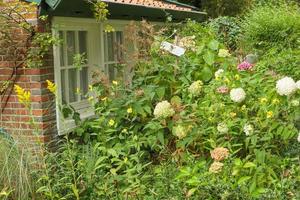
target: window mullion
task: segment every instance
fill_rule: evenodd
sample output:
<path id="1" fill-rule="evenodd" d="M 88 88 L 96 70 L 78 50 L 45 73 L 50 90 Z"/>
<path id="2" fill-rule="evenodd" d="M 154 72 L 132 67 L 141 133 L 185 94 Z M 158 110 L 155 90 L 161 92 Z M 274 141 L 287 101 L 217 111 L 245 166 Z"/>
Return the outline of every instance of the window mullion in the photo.
<path id="1" fill-rule="evenodd" d="M 66 67 L 65 71 L 65 75 L 64 80 L 66 89 L 65 87 L 65 94 L 64 94 L 66 98 L 66 103 L 69 103 L 69 87 L 68 74 L 68 70 Z M 65 66 L 68 66 L 68 60 L 67 47 L 68 49 L 67 44 L 67 38 L 66 36 L 67 32 L 65 31 L 63 31 L 64 48 L 63 51 L 64 51 L 63 53 L 65 54 L 64 59 Z"/>
<path id="2" fill-rule="evenodd" d="M 79 54 L 80 53 L 79 50 L 79 31 L 75 31 L 75 54 Z M 79 89 L 81 89 L 81 83 L 80 74 L 80 70 L 75 67 L 73 62 L 73 68 L 77 69 L 76 70 L 77 87 Z M 77 101 L 76 102 L 82 101 L 81 100 L 81 98 L 79 93 L 76 92 L 78 91 L 73 91 L 75 92 L 77 97 Z"/>

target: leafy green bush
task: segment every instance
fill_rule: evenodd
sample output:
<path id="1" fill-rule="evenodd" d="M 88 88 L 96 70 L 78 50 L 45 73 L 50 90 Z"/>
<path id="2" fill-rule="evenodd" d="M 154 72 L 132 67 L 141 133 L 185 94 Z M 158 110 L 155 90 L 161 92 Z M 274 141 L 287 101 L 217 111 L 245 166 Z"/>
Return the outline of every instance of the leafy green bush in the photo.
<path id="1" fill-rule="evenodd" d="M 289 48 L 295 49 L 299 47 L 300 21 L 299 7 L 295 5 L 291 4 L 284 3 L 276 6 L 272 5 L 259 6 L 252 9 L 246 16 L 241 25 L 242 31 L 242 43 L 243 47 L 247 50 L 256 50 L 267 51 L 274 48 L 280 50 L 284 49 Z"/>
<path id="2" fill-rule="evenodd" d="M 219 40 L 220 41 L 226 45 L 229 48 L 233 50 L 235 50 L 237 47 L 237 43 L 239 35 L 241 32 L 240 27 L 238 23 L 238 19 L 233 17 L 223 16 L 224 17 L 219 17 L 211 20 L 209 21 L 208 26 L 212 28 L 216 33 Z"/>
<path id="3" fill-rule="evenodd" d="M 105 80 L 90 86 L 90 101 L 95 107 L 97 118 L 85 121 L 72 133 L 76 140 L 67 140 L 57 154 L 49 154 L 47 171 L 38 182 L 42 184 L 38 191 L 44 199 L 185 199 L 271 199 L 300 198 L 298 189 L 300 183 L 299 154 L 299 144 L 300 138 L 296 124 L 299 119 L 299 83 L 288 77 L 283 77 L 257 66 L 241 64 L 238 71 L 237 61 L 209 29 L 191 21 L 172 31 L 167 31 L 173 35 L 161 35 L 156 37 L 150 51 L 150 58 L 138 61 L 131 86 L 125 85 L 117 79 L 108 84 Z M 167 41 L 183 47 L 187 50 L 184 56 L 176 57 L 160 48 L 161 41 Z"/>
<path id="4" fill-rule="evenodd" d="M 265 4 L 261 6 L 254 7 L 246 16 L 244 20 L 242 20 L 241 25 L 242 34 L 241 35 L 240 48 L 245 52 L 250 52 L 258 54 L 260 58 L 259 66 L 263 69 L 268 68 L 266 69 L 274 70 L 281 74 L 289 75 L 299 80 L 300 71 L 298 66 L 300 62 L 299 53 L 300 39 L 300 14 L 298 5 L 290 3 L 284 3 L 280 2 L 276 4 Z"/>

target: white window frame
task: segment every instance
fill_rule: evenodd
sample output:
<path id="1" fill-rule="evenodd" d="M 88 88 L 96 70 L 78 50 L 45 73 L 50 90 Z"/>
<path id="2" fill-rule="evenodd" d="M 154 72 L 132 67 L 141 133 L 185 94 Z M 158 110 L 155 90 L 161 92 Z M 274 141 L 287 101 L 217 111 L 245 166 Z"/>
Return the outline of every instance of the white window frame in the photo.
<path id="1" fill-rule="evenodd" d="M 127 20 L 108 20 L 104 23 L 100 23 L 93 19 L 84 18 L 62 17 L 54 17 L 52 23 L 52 31 L 54 35 L 59 36 L 59 31 L 87 31 L 87 47 L 88 73 L 89 81 L 92 81 L 91 73 L 94 69 L 101 70 L 105 73 L 104 35 L 105 28 L 108 24 L 114 27 L 115 31 L 124 31 L 125 26 L 131 22 Z M 58 100 L 61 102 L 57 102 L 56 110 L 58 134 L 61 135 L 71 131 L 76 127 L 74 120 L 70 119 L 63 119 L 62 115 L 58 107 L 62 103 L 61 90 L 60 47 L 58 46 L 53 46 L 54 64 L 54 73 L 55 83 L 58 89 Z M 82 108 L 81 112 L 79 112 L 82 119 L 84 119 L 95 116 L 94 110 L 91 105 L 87 108 L 88 101 L 81 101 L 83 102 L 74 103 L 73 105 L 76 110 Z"/>

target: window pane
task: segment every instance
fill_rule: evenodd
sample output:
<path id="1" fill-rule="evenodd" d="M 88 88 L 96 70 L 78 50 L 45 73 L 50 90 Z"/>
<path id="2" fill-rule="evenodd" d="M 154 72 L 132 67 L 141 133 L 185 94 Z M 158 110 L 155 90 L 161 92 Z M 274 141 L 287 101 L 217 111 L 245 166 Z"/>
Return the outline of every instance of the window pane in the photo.
<path id="1" fill-rule="evenodd" d="M 69 102 L 71 103 L 77 101 L 77 96 L 76 92 L 77 86 L 77 69 L 69 69 L 68 80 L 69 78 Z"/>
<path id="2" fill-rule="evenodd" d="M 117 57 L 117 61 L 121 61 L 123 58 L 123 32 L 119 31 L 117 31 L 116 34 L 116 45 L 117 53 L 116 51 Z"/>
<path id="3" fill-rule="evenodd" d="M 66 39 L 67 41 L 67 51 L 68 65 L 72 65 L 73 63 L 73 59 L 75 52 L 75 32 L 73 31 L 67 31 Z"/>
<path id="4" fill-rule="evenodd" d="M 108 67 L 108 76 L 110 81 L 116 80 L 115 79 L 115 69 L 114 65 L 116 64 L 110 64 L 106 67 Z"/>
<path id="5" fill-rule="evenodd" d="M 88 90 L 88 69 L 87 67 L 83 67 L 81 71 L 80 72 L 80 82 L 81 86 L 80 87 L 82 95 L 83 93 L 82 98 L 84 98 L 84 95 L 87 94 Z"/>
<path id="6" fill-rule="evenodd" d="M 64 50 L 64 33 L 61 31 L 59 31 L 59 39 L 61 40 L 60 49 L 60 53 L 59 51 L 60 55 L 60 66 L 64 66 L 65 65 L 64 58 L 65 53 Z"/>
<path id="7" fill-rule="evenodd" d="M 85 54 L 87 58 L 87 32 L 85 31 L 80 31 L 78 32 L 79 46 L 79 53 L 81 54 L 85 53 Z"/>
<path id="8" fill-rule="evenodd" d="M 114 33 L 112 32 L 110 33 L 106 33 L 106 44 L 105 48 L 107 52 L 106 62 L 107 61 L 115 61 L 114 56 Z"/>
<path id="9" fill-rule="evenodd" d="M 61 70 L 61 90 L 62 96 L 61 94 L 62 98 L 62 102 L 65 103 L 66 101 L 66 86 L 65 82 L 66 78 L 66 70 Z"/>

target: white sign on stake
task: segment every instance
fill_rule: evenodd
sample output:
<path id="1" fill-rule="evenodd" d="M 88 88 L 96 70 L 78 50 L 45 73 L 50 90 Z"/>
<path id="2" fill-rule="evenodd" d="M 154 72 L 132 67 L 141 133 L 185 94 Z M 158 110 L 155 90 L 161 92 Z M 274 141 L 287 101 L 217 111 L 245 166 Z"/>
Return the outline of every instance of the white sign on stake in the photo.
<path id="1" fill-rule="evenodd" d="M 169 52 L 174 55 L 179 56 L 185 55 L 184 54 L 186 50 L 183 48 L 170 43 L 165 41 L 164 40 L 161 44 L 161 49 L 165 50 Z"/>

